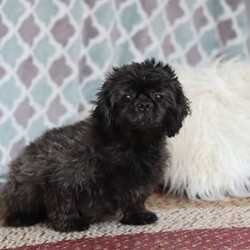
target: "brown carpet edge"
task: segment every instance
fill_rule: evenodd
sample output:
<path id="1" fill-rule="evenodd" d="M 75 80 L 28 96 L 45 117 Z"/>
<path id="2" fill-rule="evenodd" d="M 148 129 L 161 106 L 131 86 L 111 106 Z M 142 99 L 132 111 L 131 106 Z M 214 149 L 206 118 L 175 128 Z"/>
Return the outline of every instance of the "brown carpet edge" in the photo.
<path id="1" fill-rule="evenodd" d="M 176 249 L 180 250 L 189 249 L 231 249 L 239 250 L 244 249 L 250 249 L 250 228 L 246 227 L 240 228 L 228 228 L 206 229 L 183 230 L 163 232 L 130 234 L 111 236 L 104 236 L 92 238 L 83 237 L 83 238 L 72 240 L 67 240 L 51 243 L 45 243 L 37 245 L 24 246 L 13 248 L 3 248 L 1 249 L 16 250 L 79 250 L 83 249 L 87 250 L 102 249 L 108 250 L 131 249 L 136 250 L 143 249 L 147 250 L 162 249 L 168 249 L 166 250 Z"/>

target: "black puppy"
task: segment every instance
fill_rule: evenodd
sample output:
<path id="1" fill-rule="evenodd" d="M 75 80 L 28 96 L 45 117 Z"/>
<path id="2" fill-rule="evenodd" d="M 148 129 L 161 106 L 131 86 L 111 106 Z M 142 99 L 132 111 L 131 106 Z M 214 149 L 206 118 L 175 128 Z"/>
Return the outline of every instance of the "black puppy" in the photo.
<path id="1" fill-rule="evenodd" d="M 69 126 L 53 129 L 47 132 L 24 149 L 20 156 L 11 162 L 7 182 L 1 191 L 2 210 L 5 226 L 25 226 L 34 224 L 47 219 L 55 230 L 68 232 L 88 229 L 91 222 L 102 220 L 120 210 L 123 216 L 120 222 L 124 224 L 141 225 L 155 222 L 158 218 L 154 213 L 146 210 L 143 204 L 154 188 L 162 179 L 167 160 L 166 145 L 166 136 L 173 137 L 181 128 L 183 120 L 190 112 L 188 99 L 184 95 L 180 84 L 174 72 L 169 65 L 157 62 L 153 59 L 138 63 L 134 63 L 116 68 L 107 76 L 106 80 L 97 96 L 96 106 L 88 119 Z"/>

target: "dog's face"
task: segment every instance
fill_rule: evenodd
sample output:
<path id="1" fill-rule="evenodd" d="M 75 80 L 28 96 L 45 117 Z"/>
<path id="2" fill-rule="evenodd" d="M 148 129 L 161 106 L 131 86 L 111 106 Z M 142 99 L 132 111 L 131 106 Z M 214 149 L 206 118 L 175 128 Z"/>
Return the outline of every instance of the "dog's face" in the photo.
<path id="1" fill-rule="evenodd" d="M 179 130 L 182 125 L 182 121 L 190 111 L 188 99 L 184 95 L 180 84 L 172 69 L 167 65 L 162 64 L 161 62 L 157 63 L 153 60 L 147 60 L 142 63 L 133 63 L 129 65 L 125 65 L 120 68 L 114 68 L 112 73 L 109 74 L 98 95 L 97 105 L 95 113 L 101 118 L 107 127 L 115 127 L 119 129 L 136 131 L 157 130 L 155 129 L 165 130 L 169 137 L 174 136 Z"/>

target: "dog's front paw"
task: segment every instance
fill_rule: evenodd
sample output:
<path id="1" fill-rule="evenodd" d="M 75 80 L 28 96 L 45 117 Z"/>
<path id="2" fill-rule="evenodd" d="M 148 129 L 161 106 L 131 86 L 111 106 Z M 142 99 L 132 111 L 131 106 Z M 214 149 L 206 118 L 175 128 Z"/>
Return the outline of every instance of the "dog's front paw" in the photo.
<path id="1" fill-rule="evenodd" d="M 122 218 L 120 222 L 123 224 L 130 225 L 142 225 L 151 224 L 157 221 L 158 219 L 155 213 L 148 211 L 142 211 L 140 212 L 131 212 L 127 214 L 125 214 L 123 218 Z"/>
<path id="2" fill-rule="evenodd" d="M 61 232 L 76 232 L 83 231 L 89 229 L 90 225 L 88 222 L 80 220 L 72 220 L 74 221 L 70 221 L 58 222 L 52 222 L 52 226 L 54 230 Z"/>

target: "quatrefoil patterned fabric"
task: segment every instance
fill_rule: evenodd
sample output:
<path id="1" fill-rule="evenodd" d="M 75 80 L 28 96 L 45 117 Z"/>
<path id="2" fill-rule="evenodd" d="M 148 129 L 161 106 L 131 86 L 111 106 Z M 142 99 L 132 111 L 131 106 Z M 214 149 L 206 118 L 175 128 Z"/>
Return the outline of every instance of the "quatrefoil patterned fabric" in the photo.
<path id="1" fill-rule="evenodd" d="M 19 153 L 22 148 L 48 128 L 72 122 L 78 113 L 88 109 L 88 102 L 94 99 L 96 91 L 102 82 L 105 74 L 113 65 L 119 65 L 135 60 L 142 60 L 149 57 L 154 57 L 172 63 L 178 63 L 197 66 L 212 62 L 217 56 L 245 58 L 249 58 L 250 42 L 248 35 L 249 27 L 249 1 L 237 0 L 127 0 L 0 0 L 0 176 L 4 176 L 7 171 L 8 162 Z"/>

